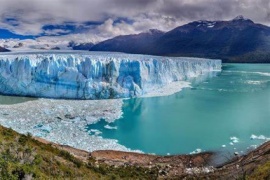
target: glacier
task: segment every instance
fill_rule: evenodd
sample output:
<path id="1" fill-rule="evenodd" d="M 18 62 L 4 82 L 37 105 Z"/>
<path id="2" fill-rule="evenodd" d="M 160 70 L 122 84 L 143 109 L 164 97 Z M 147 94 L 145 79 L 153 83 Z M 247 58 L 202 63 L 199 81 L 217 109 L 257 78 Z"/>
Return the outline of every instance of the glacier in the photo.
<path id="1" fill-rule="evenodd" d="M 210 71 L 221 71 L 221 60 L 179 57 L 164 57 L 144 55 L 134 55 L 122 53 L 94 52 L 49 51 L 43 52 L 33 52 L 3 53 L 0 54 L 0 93 L 7 95 L 32 96 L 37 97 L 76 99 L 102 99 L 123 98 L 138 97 L 152 92 L 174 82 L 185 81 L 191 78 L 199 76 Z"/>

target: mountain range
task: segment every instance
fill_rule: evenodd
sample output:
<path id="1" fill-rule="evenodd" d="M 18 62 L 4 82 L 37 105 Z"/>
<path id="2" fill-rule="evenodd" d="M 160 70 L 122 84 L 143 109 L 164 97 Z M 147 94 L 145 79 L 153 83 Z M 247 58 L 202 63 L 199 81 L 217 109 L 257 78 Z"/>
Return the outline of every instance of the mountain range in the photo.
<path id="1" fill-rule="evenodd" d="M 6 52 L 10 50 L 14 51 L 31 49 L 58 50 L 71 50 L 110 51 L 137 54 L 145 54 L 163 56 L 175 56 L 198 57 L 218 59 L 222 59 L 223 62 L 250 63 L 270 63 L 270 27 L 261 24 L 255 23 L 253 21 L 242 16 L 238 16 L 230 21 L 211 21 L 205 20 L 195 21 L 178 27 L 170 31 L 165 32 L 155 29 L 151 29 L 146 32 L 135 34 L 118 36 L 95 44 L 91 42 L 87 42 L 83 43 L 65 40 L 66 41 L 50 41 L 38 39 L 14 40 L 15 39 L 5 40 L 0 41 L 0 52 Z"/>
<path id="2" fill-rule="evenodd" d="M 168 32 L 164 32 L 152 29 L 147 32 L 133 35 L 129 35 L 119 36 L 99 43 L 91 47 L 89 51 L 113 51 L 138 54 L 147 54 L 165 56 L 182 56 L 195 57 L 216 58 L 221 59 L 225 62 L 236 62 L 259 63 L 270 63 L 270 27 L 260 24 L 255 23 L 251 20 L 247 19 L 242 16 L 238 16 L 231 21 L 195 21 L 176 28 Z"/>

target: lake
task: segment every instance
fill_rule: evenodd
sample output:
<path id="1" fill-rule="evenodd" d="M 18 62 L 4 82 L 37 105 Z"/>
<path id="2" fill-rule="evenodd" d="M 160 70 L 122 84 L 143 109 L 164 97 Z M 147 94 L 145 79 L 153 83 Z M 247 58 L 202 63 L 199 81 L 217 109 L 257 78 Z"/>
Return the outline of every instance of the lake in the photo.
<path id="1" fill-rule="evenodd" d="M 123 113 L 123 117 L 110 124 L 102 120 L 95 124 L 88 125 L 87 129 L 96 129 L 102 132 L 101 137 L 109 139 L 116 139 L 121 144 L 133 150 L 140 150 L 146 153 L 153 153 L 161 155 L 172 154 L 192 153 L 203 151 L 215 151 L 230 156 L 234 152 L 243 153 L 247 150 L 253 148 L 267 140 L 270 135 L 270 64 L 223 64 L 223 71 L 215 77 L 207 78 L 202 81 L 198 80 L 191 80 L 192 88 L 185 89 L 180 92 L 173 95 L 163 97 L 139 98 L 124 100 Z"/>
<path id="2" fill-rule="evenodd" d="M 170 96 L 142 98 L 125 99 L 122 109 L 123 114 L 121 118 L 109 123 L 102 119 L 96 123 L 87 125 L 86 128 L 88 131 L 79 133 L 86 133 L 86 139 L 89 132 L 92 137 L 94 132 L 98 132 L 95 139 L 100 142 L 99 136 L 105 139 L 117 140 L 119 144 L 131 150 L 139 150 L 146 153 L 152 153 L 160 155 L 175 154 L 184 154 L 195 153 L 203 151 L 212 151 L 217 152 L 218 158 L 224 160 L 231 157 L 236 151 L 240 154 L 252 149 L 264 142 L 270 139 L 270 64 L 223 64 L 223 68 L 222 72 L 212 72 L 198 78 L 190 80 L 192 88 L 186 88 L 179 92 Z M 41 105 L 42 109 L 27 107 L 26 112 L 21 110 L 21 113 L 32 112 L 31 116 L 28 116 L 27 123 L 22 123 L 27 120 L 16 119 L 17 105 L 10 106 L 9 117 L 3 114 L 3 118 L 11 118 L 9 121 L 3 120 L 2 125 L 9 126 L 22 133 L 27 131 L 33 134 L 38 130 L 34 127 L 38 123 L 42 123 L 51 129 L 50 137 L 56 139 L 65 139 L 69 145 L 73 145 L 75 140 L 84 141 L 79 137 L 72 139 L 61 137 L 64 133 L 58 133 L 60 127 L 70 127 L 65 124 L 67 120 L 63 121 L 63 126 L 58 126 L 57 114 L 61 109 L 64 104 L 56 106 L 58 101 L 46 100 L 43 101 L 39 100 L 32 103 L 45 103 L 44 106 L 50 102 L 55 104 L 46 108 Z M 0 104 L 5 105 L 15 104 L 37 99 L 24 97 L 4 96 L 0 96 Z M 82 129 L 75 121 L 69 125 L 72 126 L 72 133 L 76 133 Z M 92 109 L 98 108 L 89 102 L 86 100 L 84 106 L 91 105 Z M 85 110 L 78 110 L 79 115 L 85 116 L 79 112 L 86 113 Z M 113 148 L 109 144 L 101 147 Z M 51 115 L 47 112 L 55 112 L 55 116 Z M 51 140 L 47 135 L 42 138 Z M 65 101 L 71 104 L 76 104 L 71 101 Z M 107 101 L 102 101 L 105 105 Z M 80 108 L 77 104 L 75 108 Z M 94 146 L 85 144 L 85 146 Z M 16 126 L 21 123 L 20 127 Z"/>

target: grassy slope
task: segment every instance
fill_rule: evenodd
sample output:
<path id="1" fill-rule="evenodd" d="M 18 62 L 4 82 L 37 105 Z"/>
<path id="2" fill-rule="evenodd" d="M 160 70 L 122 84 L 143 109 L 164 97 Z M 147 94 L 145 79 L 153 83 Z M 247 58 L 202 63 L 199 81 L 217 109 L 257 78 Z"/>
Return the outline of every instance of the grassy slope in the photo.
<path id="1" fill-rule="evenodd" d="M 39 179 L 121 179 L 151 179 L 155 178 L 154 174 L 156 174 L 155 170 L 150 171 L 143 168 L 135 167 L 122 167 L 114 168 L 107 165 L 96 165 L 94 159 L 89 159 L 88 163 L 82 162 L 67 152 L 56 148 L 49 144 L 44 144 L 34 139 L 30 136 L 21 135 L 12 130 L 0 126 L 0 179 L 22 179 L 26 178 Z"/>
<path id="2" fill-rule="evenodd" d="M 251 172 L 253 173 L 246 178 L 251 180 L 266 179 L 270 179 L 270 161 L 262 165 L 260 165 L 253 171 L 255 172 Z"/>
<path id="3" fill-rule="evenodd" d="M 34 139 L 29 135 L 21 135 L 10 129 L 0 126 L 0 179 L 82 179 L 158 179 L 159 168 L 154 168 L 150 169 L 142 166 L 129 165 L 117 166 L 109 165 L 105 163 L 97 163 L 95 159 L 91 158 L 84 162 L 76 158 L 66 151 L 56 148 L 51 144 L 46 144 Z M 246 157 L 242 157 L 248 159 L 243 161 L 244 165 L 242 169 L 246 169 L 244 179 L 270 179 L 270 155 L 269 151 L 270 142 L 261 147 L 265 147 L 252 152 Z M 207 174 L 198 174 L 190 175 L 184 174 L 182 175 L 188 179 L 229 179 L 232 177 L 237 177 L 241 179 L 242 175 L 240 171 L 238 172 L 235 171 L 236 164 L 240 163 L 236 161 L 229 165 L 227 165 L 216 170 L 215 172 Z M 252 159 L 254 157 L 258 158 L 251 161 L 249 160 L 251 155 Z"/>

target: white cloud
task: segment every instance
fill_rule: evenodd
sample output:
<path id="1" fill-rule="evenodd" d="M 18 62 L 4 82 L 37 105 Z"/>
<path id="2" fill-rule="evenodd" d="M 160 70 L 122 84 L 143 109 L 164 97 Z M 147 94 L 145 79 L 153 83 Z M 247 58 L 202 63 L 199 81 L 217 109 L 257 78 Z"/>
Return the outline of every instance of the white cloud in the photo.
<path id="1" fill-rule="evenodd" d="M 115 21 L 114 19 L 110 18 L 104 21 L 104 23 L 95 27 L 84 33 L 76 34 L 71 34 L 62 36 L 54 37 L 56 36 L 48 37 L 42 37 L 38 39 L 52 40 L 56 39 L 61 40 L 67 40 L 71 41 L 72 40 L 78 42 L 91 42 L 96 43 L 100 41 L 120 35 L 136 34 L 142 32 L 146 31 L 153 28 L 161 30 L 166 31 L 170 30 L 183 23 L 172 17 L 153 13 L 146 14 L 141 14 L 132 18 L 133 23 L 129 23 L 125 21 Z"/>

